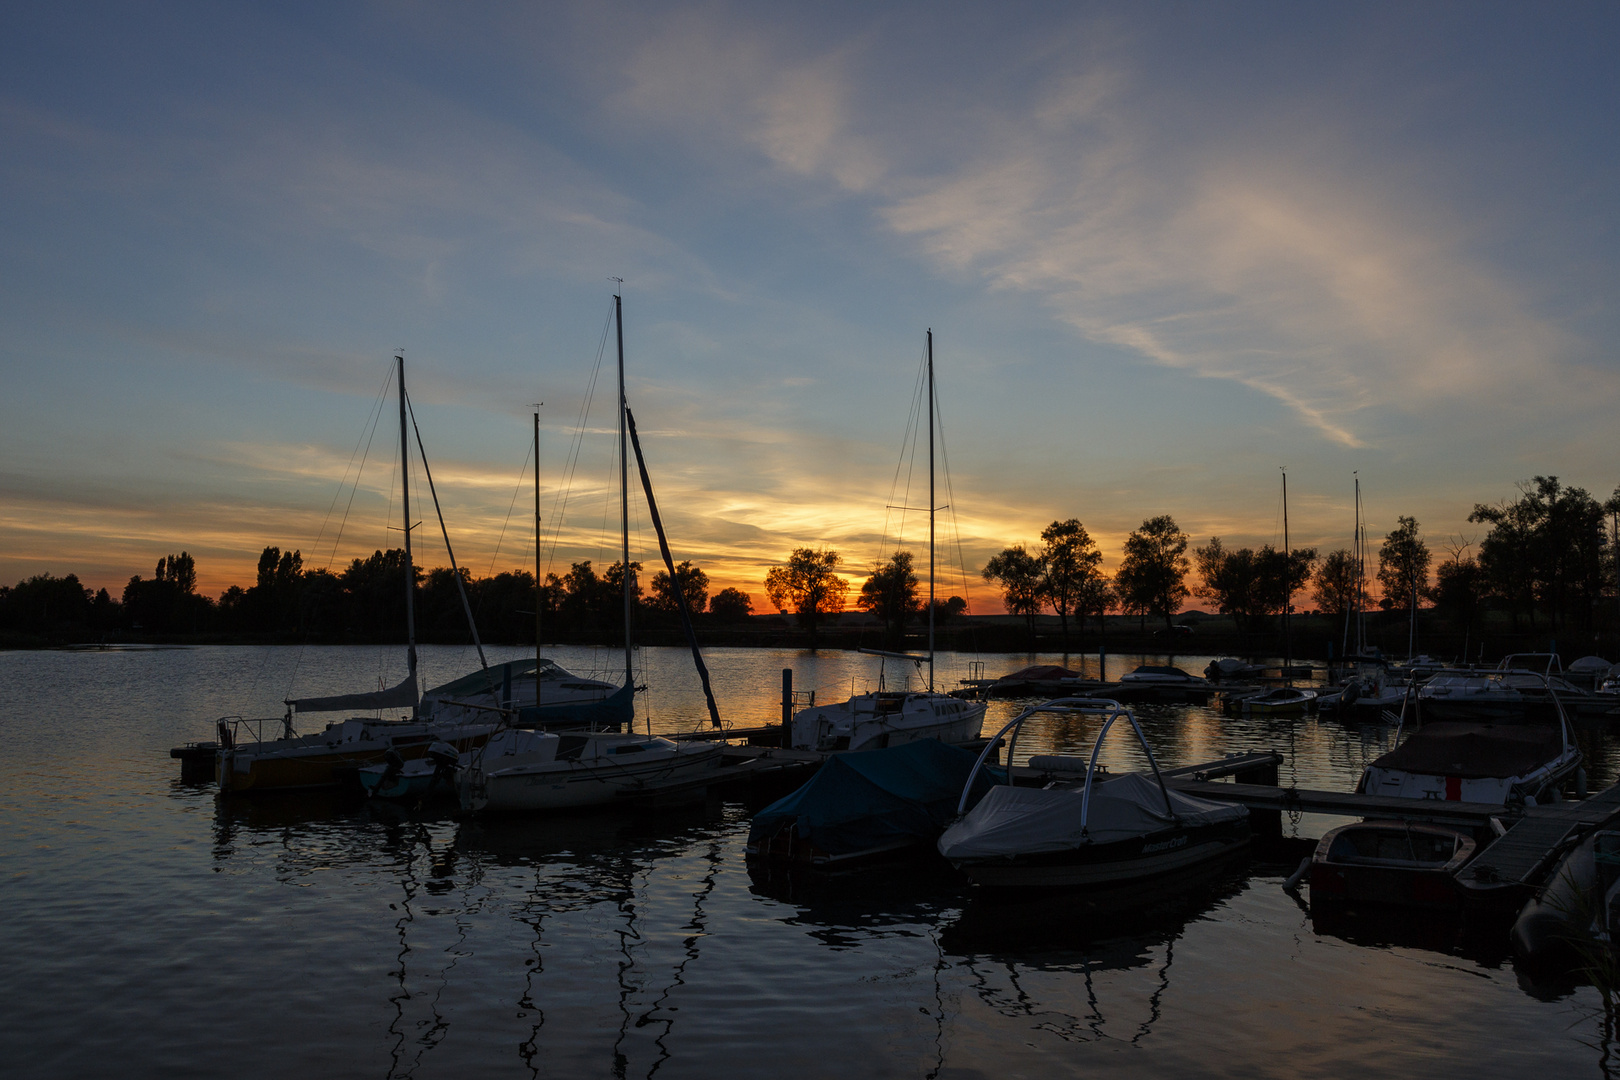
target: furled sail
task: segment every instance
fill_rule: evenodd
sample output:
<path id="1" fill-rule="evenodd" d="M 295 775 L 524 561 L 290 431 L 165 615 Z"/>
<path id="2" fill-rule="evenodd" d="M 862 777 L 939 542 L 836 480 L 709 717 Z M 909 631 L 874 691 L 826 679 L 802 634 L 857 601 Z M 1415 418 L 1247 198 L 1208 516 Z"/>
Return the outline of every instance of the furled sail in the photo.
<path id="1" fill-rule="evenodd" d="M 356 710 L 360 711 L 398 707 L 415 708 L 418 702 L 418 692 L 415 675 L 411 674 L 396 686 L 374 692 L 298 699 L 285 699 L 284 703 L 300 712 L 330 712 Z"/>

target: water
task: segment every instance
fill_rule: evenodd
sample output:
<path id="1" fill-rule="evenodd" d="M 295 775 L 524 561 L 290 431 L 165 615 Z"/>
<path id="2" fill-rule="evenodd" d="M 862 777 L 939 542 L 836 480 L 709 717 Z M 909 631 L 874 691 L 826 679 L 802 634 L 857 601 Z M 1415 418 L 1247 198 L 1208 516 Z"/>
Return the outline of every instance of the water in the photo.
<path id="1" fill-rule="evenodd" d="M 486 823 L 321 795 L 218 803 L 211 788 L 182 785 L 168 747 L 209 735 L 218 715 L 278 716 L 281 697 L 362 689 L 401 675 L 397 649 L 201 648 L 126 652 L 0 654 L 0 935 L 8 976 L 0 986 L 0 1047 L 10 1076 L 655 1076 L 1043 1077 L 1073 1075 L 1366 1076 L 1465 1066 L 1471 1075 L 1607 1075 L 1612 1055 L 1593 990 L 1523 982 L 1497 941 L 1458 943 L 1447 927 L 1318 928 L 1278 884 L 1291 865 L 1255 863 L 1216 877 L 1164 909 L 1098 916 L 1075 905 L 987 906 L 947 868 L 916 866 L 824 881 L 751 874 L 742 857 L 749 808 L 719 801 L 649 818 L 614 814 Z M 1284 783 L 1347 787 L 1393 732 L 1320 720 L 1237 720 L 1203 708 L 1140 709 L 1160 761 L 1174 765 L 1256 747 L 1285 751 Z M 710 654 L 722 714 L 739 725 L 777 717 L 781 668 L 795 667 L 798 687 L 836 698 L 876 682 L 877 660 L 852 654 L 733 649 Z M 707 714 L 682 649 L 639 651 L 644 720 L 662 732 L 696 726 Z M 1067 718 L 1033 726 L 1019 753 L 1087 749 L 1096 720 Z M 428 684 L 463 673 L 475 663 L 466 650 L 428 648 L 421 661 Z M 1615 779 L 1614 736 L 1585 733 L 1594 784 Z M 547 650 L 581 674 L 620 661 L 609 651 Z M 1112 737 L 1108 754 L 1123 767 L 1139 762 L 1139 751 Z M 1318 836 L 1329 820 L 1285 821 L 1291 835 Z M 941 673 L 960 678 L 967 658 L 946 656 Z M 987 727 L 1017 707 L 995 702 Z M 1114 674 L 1138 658 L 1110 658 Z M 994 673 L 1025 661 L 999 658 Z"/>

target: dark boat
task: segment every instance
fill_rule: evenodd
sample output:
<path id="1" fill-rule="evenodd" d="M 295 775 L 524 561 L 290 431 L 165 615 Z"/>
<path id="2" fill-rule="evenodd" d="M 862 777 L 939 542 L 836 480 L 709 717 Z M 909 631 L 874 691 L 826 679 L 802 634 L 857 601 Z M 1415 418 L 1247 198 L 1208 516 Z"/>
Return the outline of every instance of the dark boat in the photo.
<path id="1" fill-rule="evenodd" d="M 1525 905 L 1514 923 L 1510 937 L 1515 955 L 1534 968 L 1550 969 L 1592 966 L 1600 956 L 1613 948 L 1615 931 L 1620 929 L 1620 833 L 1611 829 L 1595 830 L 1570 849 L 1559 864 L 1550 882 Z"/>
<path id="2" fill-rule="evenodd" d="M 1025 710 L 990 741 L 962 794 L 958 817 L 938 840 L 939 852 L 978 885 L 993 888 L 1028 888 L 1122 886 L 1192 869 L 1246 847 L 1250 834 L 1247 808 L 1194 798 L 1168 788 L 1133 713 L 1116 701 L 1069 697 Z M 1030 715 L 1085 712 L 1106 715 L 1082 781 L 1040 788 L 994 787 L 968 810 L 979 768 L 1001 739 L 1008 739 L 1008 761 L 1013 759 L 1018 729 Z M 1129 722 L 1147 756 L 1152 774 L 1128 773 L 1109 777 L 1096 762 L 1110 727 L 1122 716 Z"/>
<path id="3" fill-rule="evenodd" d="M 954 814 L 964 787 L 975 767 L 974 753 L 926 738 L 883 749 L 833 754 L 808 783 L 754 815 L 746 847 L 748 858 L 829 869 L 896 853 L 933 842 Z M 981 794 L 992 784 L 993 776 L 980 773 L 976 790 Z"/>
<path id="4" fill-rule="evenodd" d="M 1341 826 L 1324 835 L 1313 854 L 1310 871 L 1312 904 L 1333 902 L 1447 909 L 1459 907 L 1460 898 L 1453 875 L 1477 853 L 1474 838 L 1456 830 L 1437 825 L 1391 821 L 1368 821 Z"/>

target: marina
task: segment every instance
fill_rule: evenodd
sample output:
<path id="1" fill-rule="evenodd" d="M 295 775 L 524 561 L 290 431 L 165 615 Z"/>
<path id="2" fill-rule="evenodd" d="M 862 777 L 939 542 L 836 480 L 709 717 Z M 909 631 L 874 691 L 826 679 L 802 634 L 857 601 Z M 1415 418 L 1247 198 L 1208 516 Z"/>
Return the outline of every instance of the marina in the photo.
<path id="1" fill-rule="evenodd" d="M 1573 982 L 1530 982 L 1514 965 L 1504 927 L 1484 941 L 1444 928 L 1417 943 L 1362 919 L 1343 927 L 1280 888 L 1319 837 L 1353 817 L 1396 809 L 1384 797 L 1353 794 L 1359 772 L 1389 747 L 1394 728 L 1313 717 L 1246 717 L 1199 705 L 1137 705 L 1142 728 L 1174 790 L 1249 806 L 1258 836 L 1252 854 L 1162 895 L 992 902 L 942 861 L 919 860 L 830 874 L 756 865 L 743 851 L 753 813 L 804 779 L 826 755 L 755 743 L 780 739 L 780 669 L 793 667 L 798 688 L 859 685 L 876 670 L 859 654 L 712 650 L 715 693 L 742 717 L 724 751 L 734 782 L 695 799 L 627 798 L 602 812 L 492 818 L 460 815 L 452 798 L 415 807 L 332 791 L 218 798 L 211 783 L 181 783 L 168 749 L 207 734 L 217 666 L 253 669 L 257 693 L 274 700 L 295 663 L 320 690 L 371 659 L 367 649 L 194 649 L 163 652 L 41 653 L 45 671 L 7 671 L 6 724 L 19 749 L 7 762 L 13 948 L 24 977 L 12 985 L 91 986 L 120 1005 L 87 1037 L 13 1046 L 24 1076 L 72 1070 L 114 1045 L 134 1049 L 156 1069 L 229 1067 L 250 1077 L 337 1059 L 385 1076 L 427 1076 L 479 1067 L 494 1075 L 768 1075 L 788 1066 L 901 1076 L 1008 1068 L 1049 1073 L 1207 1075 L 1207 1041 L 1220 1038 L 1224 1064 L 1255 1076 L 1295 1075 L 1300 1054 L 1345 1068 L 1402 1069 L 1443 1048 L 1483 1048 L 1561 1075 L 1602 1075 L 1603 1028 L 1596 990 Z M 1411 813 L 1476 829 L 1500 818 L 1511 840 L 1492 855 L 1502 876 L 1529 874 L 1530 858 L 1508 864 L 1510 848 L 1546 858 L 1572 826 L 1609 810 L 1595 798 L 1505 814 L 1502 808 L 1426 800 Z M 1041 717 L 1014 747 L 1016 780 L 1034 785 L 1073 775 L 1098 730 L 1078 715 Z M 226 998 L 269 1023 L 320 1026 L 322 1033 L 244 1067 L 247 1031 L 200 1044 L 173 1021 Z M 680 648 L 637 651 L 667 736 L 708 734 L 705 702 Z M 91 663 L 109 688 L 142 685 L 130 702 L 104 690 L 61 708 L 47 689 Z M 6 992 L 5 1007 L 25 1025 L 51 1031 L 64 998 Z M 1587 730 L 1582 736 L 1594 792 L 1612 784 L 1619 740 Z M 62 754 L 83 710 L 100 713 L 90 754 Z M 423 648 L 426 675 L 465 668 L 462 650 Z M 1315 1016 L 1309 1041 L 1275 1021 L 1284 1003 Z M 1146 768 L 1140 749 L 1109 739 L 1110 768 Z M 1372 1010 L 1417 1042 L 1372 1038 L 1365 1011 Z M 555 660 L 572 670 L 593 671 L 592 651 L 559 649 Z M 988 736 L 1020 706 L 992 701 Z M 1244 955 L 1246 972 L 1234 985 L 1231 956 Z M 1438 1015 L 1449 1033 L 1437 1044 L 1429 1034 Z"/>

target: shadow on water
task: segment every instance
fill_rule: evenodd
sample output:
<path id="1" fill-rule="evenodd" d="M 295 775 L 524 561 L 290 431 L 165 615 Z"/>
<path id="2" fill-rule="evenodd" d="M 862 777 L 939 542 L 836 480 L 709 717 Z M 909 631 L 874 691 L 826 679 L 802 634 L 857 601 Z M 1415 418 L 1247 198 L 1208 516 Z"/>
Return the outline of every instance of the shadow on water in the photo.
<path id="1" fill-rule="evenodd" d="M 794 913 L 780 917 L 784 924 L 811 927 L 809 937 L 833 948 L 855 948 L 881 931 L 896 927 L 936 923 L 942 914 L 963 905 L 971 887 L 946 861 L 931 853 L 921 852 L 912 857 L 831 872 L 752 861 L 747 866 L 752 894 L 790 906 Z"/>

